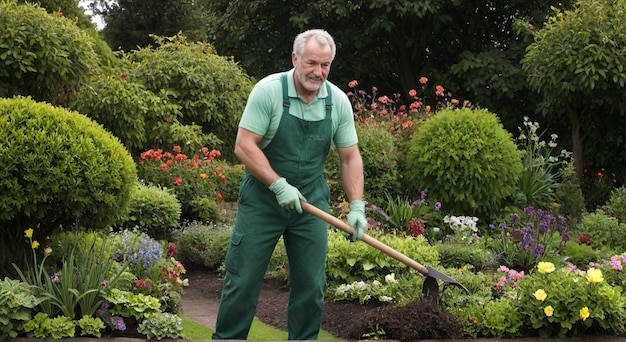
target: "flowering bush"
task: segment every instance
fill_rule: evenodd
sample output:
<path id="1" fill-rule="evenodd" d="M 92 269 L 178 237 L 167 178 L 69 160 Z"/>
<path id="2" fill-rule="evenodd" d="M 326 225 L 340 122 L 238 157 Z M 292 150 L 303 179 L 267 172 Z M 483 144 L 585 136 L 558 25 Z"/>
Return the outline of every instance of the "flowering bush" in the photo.
<path id="1" fill-rule="evenodd" d="M 210 150 L 205 147 L 201 148 L 200 155 L 197 154 L 190 158 L 185 154 L 181 153 L 181 147 L 175 146 L 172 152 L 165 152 L 151 149 L 141 153 L 137 168 L 139 178 L 144 180 L 148 184 L 162 186 L 173 190 L 182 207 L 181 219 L 196 220 L 209 220 L 216 219 L 218 214 L 217 205 L 223 198 L 222 194 L 218 192 L 218 183 L 227 183 L 226 177 L 221 173 L 221 169 L 215 163 L 216 158 L 220 157 L 221 153 L 216 150 Z"/>
<path id="2" fill-rule="evenodd" d="M 590 268 L 585 271 L 577 269 L 565 268 L 557 269 L 551 262 L 539 262 L 536 271 L 520 280 L 518 284 L 519 292 L 517 298 L 517 307 L 529 322 L 529 326 L 533 329 L 542 337 L 562 337 L 579 335 L 590 332 L 597 334 L 613 334 L 619 332 L 626 322 L 626 299 L 622 296 L 620 287 L 613 287 L 605 281 L 601 270 L 597 268 Z"/>
<path id="3" fill-rule="evenodd" d="M 470 244 L 474 242 L 478 239 L 478 231 L 477 224 L 478 218 L 469 216 L 456 216 L 446 215 L 443 220 L 443 222 L 449 225 L 453 232 L 452 238 L 459 242 L 463 241 Z"/>
<path id="4" fill-rule="evenodd" d="M 358 300 L 362 305 L 371 301 L 376 301 L 384 303 L 392 303 L 401 305 L 420 298 L 421 292 L 415 282 L 414 276 L 396 278 L 394 273 L 389 273 L 384 278 L 384 283 L 378 280 L 368 281 L 355 281 L 349 284 L 342 284 L 328 291 L 328 297 L 335 301 L 348 300 Z"/>

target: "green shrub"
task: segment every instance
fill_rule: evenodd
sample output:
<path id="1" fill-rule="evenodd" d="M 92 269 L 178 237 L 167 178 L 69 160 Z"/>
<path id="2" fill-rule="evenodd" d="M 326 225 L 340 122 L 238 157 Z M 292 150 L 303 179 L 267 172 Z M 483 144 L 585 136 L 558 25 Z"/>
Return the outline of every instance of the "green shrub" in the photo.
<path id="1" fill-rule="evenodd" d="M 76 26 L 73 20 L 49 14 L 37 5 L 29 4 L 18 4 L 14 1 L 0 1 L 0 8 L 0 59 L 2 63 L 0 70 L 0 97 L 11 97 L 15 95 L 32 96 L 35 100 L 56 103 L 62 98 L 64 90 L 75 86 L 79 80 L 89 73 L 97 61 L 93 47 L 94 39 Z"/>
<path id="2" fill-rule="evenodd" d="M 234 162 L 234 136 L 249 93 L 252 87 L 251 80 L 239 66 L 232 60 L 218 55 L 213 47 L 205 43 L 188 43 L 183 35 L 172 37 L 155 37 L 158 48 L 144 48 L 126 55 L 134 63 L 130 74 L 141 82 L 150 90 L 156 93 L 163 89 L 175 94 L 172 101 L 181 107 L 181 116 L 178 120 L 184 125 L 199 124 L 205 134 L 212 133 L 222 140 L 222 145 L 212 145 L 224 152 L 226 160 Z M 187 144 L 181 144 L 184 153 L 193 153 L 206 144 L 197 145 L 192 141 Z"/>
<path id="3" fill-rule="evenodd" d="M 514 193 L 516 183 L 522 168 L 520 156 L 510 134 L 504 129 L 495 115 L 485 110 L 472 110 L 465 108 L 457 110 L 443 110 L 423 124 L 421 130 L 413 136 L 407 158 L 408 180 L 414 193 L 428 187 L 430 199 L 441 202 L 446 211 L 452 214 L 476 216 L 484 218 L 500 209 L 505 200 Z"/>
<path id="4" fill-rule="evenodd" d="M 88 79 L 78 92 L 67 105 L 70 108 L 86 115 L 102 125 L 114 135 L 119 138 L 133 156 L 137 156 L 140 152 L 152 147 L 155 143 L 164 142 L 171 143 L 172 130 L 178 125 L 177 118 L 180 114 L 180 107 L 170 102 L 167 91 L 154 93 L 139 83 L 135 82 L 124 72 L 114 74 L 105 71 L 101 71 Z"/>
<path id="5" fill-rule="evenodd" d="M 584 267 L 592 263 L 597 263 L 600 258 L 598 251 L 589 245 L 575 242 L 577 241 L 568 241 L 565 245 L 563 254 L 567 256 L 567 260 L 573 264 L 579 267 Z"/>
<path id="6" fill-rule="evenodd" d="M 364 197 L 373 202 L 385 199 L 387 193 L 394 195 L 400 193 L 400 176 L 398 170 L 397 160 L 399 153 L 394 142 L 394 135 L 389 131 L 389 127 L 376 122 L 369 123 L 358 123 L 356 127 L 359 140 L 359 147 L 363 163 L 363 168 L 364 176 L 366 180 L 364 186 Z M 334 148 L 330 152 L 325 170 L 325 175 L 331 191 L 331 198 L 335 199 L 339 199 L 344 193 L 341 176 L 341 169 L 338 156 Z"/>
<path id="7" fill-rule="evenodd" d="M 461 308 L 453 308 L 449 311 L 457 318 L 458 322 L 462 325 L 464 333 L 473 338 L 487 337 L 506 338 L 523 336 L 522 332 L 524 321 L 522 315 L 518 312 L 510 299 L 506 298 L 500 298 L 495 300 L 478 303 Z"/>
<path id="8" fill-rule="evenodd" d="M 181 205 L 174 194 L 169 190 L 154 186 L 139 184 L 137 189 L 131 196 L 128 212 L 118 224 L 119 225 L 126 228 L 137 228 L 157 240 L 170 240 L 170 231 L 178 225 L 181 213 Z"/>
<path id="9" fill-rule="evenodd" d="M 563 217 L 569 227 L 576 227 L 581 222 L 583 213 L 585 208 L 584 198 L 582 192 L 581 185 L 572 162 L 571 162 L 562 168 L 559 184 L 555 192 L 555 201 L 557 206 L 556 210 L 558 214 Z"/>
<path id="10" fill-rule="evenodd" d="M 614 214 L 620 223 L 626 223 L 626 187 L 623 186 L 618 188 L 614 188 L 611 192 L 607 205 L 609 211 Z"/>
<path id="11" fill-rule="evenodd" d="M 24 254 L 23 233 L 27 228 L 36 228 L 36 239 L 42 240 L 62 225 L 67 229 L 78 225 L 98 229 L 107 227 L 123 214 L 137 181 L 135 165 L 127 151 L 120 142 L 96 123 L 82 115 L 26 98 L 0 99 L 0 162 L 3 166 L 0 171 L 0 228 L 3 232 L 0 251 L 0 265 L 10 265 L 12 260 L 21 260 Z"/>
<path id="12" fill-rule="evenodd" d="M 232 165 L 228 163 L 220 163 L 217 167 L 221 171 L 219 172 L 225 176 L 226 182 L 220 182 L 216 184 L 219 193 L 221 193 L 223 197 L 223 201 L 228 202 L 237 202 L 241 180 L 243 179 L 244 173 L 245 168 L 243 164 Z"/>
<path id="13" fill-rule="evenodd" d="M 441 265 L 448 268 L 459 268 L 468 265 L 472 265 L 475 270 L 494 270 L 499 266 L 496 260 L 489 250 L 482 245 L 462 243 L 437 243 L 435 246 L 438 250 Z"/>
<path id="14" fill-rule="evenodd" d="M 152 340 L 160 340 L 165 338 L 172 339 L 178 339 L 182 333 L 182 319 L 174 314 L 157 312 L 146 315 L 144 320 L 139 323 L 138 332 L 146 336 L 147 339 Z"/>
<path id="15" fill-rule="evenodd" d="M 180 229 L 173 232 L 173 239 L 178 247 L 178 258 L 181 262 L 189 267 L 197 266 L 206 267 L 212 270 L 217 270 L 224 262 L 229 244 L 232 231 L 232 227 L 228 227 L 219 225 L 213 225 L 203 224 L 195 222 L 184 226 Z"/>
<path id="16" fill-rule="evenodd" d="M 626 224 L 619 222 L 617 218 L 607 215 L 602 209 L 597 209 L 594 213 L 583 213 L 582 223 L 577 232 L 589 237 L 589 245 L 597 249 L 609 248 L 618 251 L 622 251 L 626 250 L 626 240 L 623 238 L 626 233 Z"/>

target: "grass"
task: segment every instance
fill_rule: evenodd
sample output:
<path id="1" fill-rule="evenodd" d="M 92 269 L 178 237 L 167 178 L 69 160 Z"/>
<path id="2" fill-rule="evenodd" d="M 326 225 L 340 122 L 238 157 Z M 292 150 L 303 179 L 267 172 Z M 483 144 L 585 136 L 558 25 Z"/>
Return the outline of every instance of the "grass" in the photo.
<path id="1" fill-rule="evenodd" d="M 255 318 L 252 324 L 248 339 L 249 340 L 271 340 L 276 341 L 288 339 L 288 332 L 277 329 L 263 323 L 259 320 Z M 212 336 L 213 330 L 194 321 L 185 315 L 179 314 L 182 320 L 182 334 L 186 339 L 193 340 L 210 340 Z M 337 339 L 327 332 L 321 331 L 318 340 L 335 340 Z"/>

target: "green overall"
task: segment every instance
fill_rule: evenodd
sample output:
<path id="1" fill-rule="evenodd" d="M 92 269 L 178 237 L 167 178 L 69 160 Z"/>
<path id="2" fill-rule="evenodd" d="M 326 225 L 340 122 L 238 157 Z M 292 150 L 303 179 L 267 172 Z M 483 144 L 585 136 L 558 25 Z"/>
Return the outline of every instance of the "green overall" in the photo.
<path id="1" fill-rule="evenodd" d="M 325 262 L 327 246 L 327 223 L 307 213 L 299 214 L 294 210 L 288 210 L 280 207 L 273 193 L 260 181 L 246 171 L 240 187 L 236 220 L 225 262 L 226 272 L 214 339 L 246 339 L 253 319 L 264 276 L 272 253 L 280 237 L 283 236 L 289 263 L 290 295 L 288 309 L 288 339 L 293 340 L 315 340 L 320 330 L 324 300 L 323 296 L 325 285 Z M 273 169 L 301 192 L 308 202 L 326 212 L 328 208 L 329 189 L 323 177 L 323 171 L 331 142 L 332 130 L 331 112 L 333 107 L 330 88 L 325 102 L 326 118 L 319 121 L 307 121 L 289 114 L 290 103 L 286 73 L 281 76 L 283 93 L 283 113 L 275 137 L 263 150 Z"/>

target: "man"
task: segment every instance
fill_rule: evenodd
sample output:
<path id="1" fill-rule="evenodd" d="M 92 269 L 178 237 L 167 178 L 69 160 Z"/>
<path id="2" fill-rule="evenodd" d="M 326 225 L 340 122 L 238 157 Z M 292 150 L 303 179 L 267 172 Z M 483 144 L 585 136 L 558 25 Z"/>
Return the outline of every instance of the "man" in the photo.
<path id="1" fill-rule="evenodd" d="M 214 339 L 246 339 L 253 319 L 264 275 L 276 244 L 283 235 L 289 263 L 290 295 L 288 310 L 288 337 L 292 340 L 317 339 L 321 324 L 325 284 L 325 262 L 327 246 L 327 223 L 301 210 L 301 199 L 325 211 L 329 208 L 329 189 L 323 177 L 324 166 L 331 143 L 335 144 L 341 163 L 343 184 L 350 203 L 349 224 L 355 228 L 352 241 L 359 240 L 367 226 L 362 198 L 363 190 L 363 166 L 358 147 L 351 104 L 345 93 L 327 80 L 336 49 L 333 38 L 324 30 L 309 30 L 298 35 L 294 41 L 292 56 L 293 70 L 268 76 L 257 83 L 251 92 L 240 123 L 235 145 L 235 154 L 246 165 L 246 172 L 241 184 L 235 225 L 225 263 L 226 273 Z"/>

